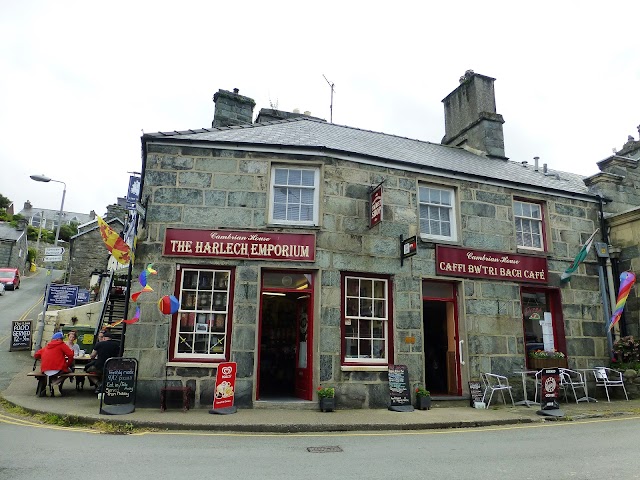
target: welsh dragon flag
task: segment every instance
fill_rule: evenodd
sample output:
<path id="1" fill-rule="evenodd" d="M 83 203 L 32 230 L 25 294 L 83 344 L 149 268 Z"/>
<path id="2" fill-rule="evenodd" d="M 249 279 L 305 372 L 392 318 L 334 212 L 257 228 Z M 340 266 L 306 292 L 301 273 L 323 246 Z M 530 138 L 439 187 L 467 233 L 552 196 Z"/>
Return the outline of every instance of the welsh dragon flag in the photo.
<path id="1" fill-rule="evenodd" d="M 99 216 L 97 216 L 97 220 L 101 236 L 107 248 L 112 254 L 115 259 L 121 264 L 127 264 L 131 259 L 131 250 L 128 244 Z"/>
<path id="2" fill-rule="evenodd" d="M 582 247 L 576 256 L 574 260 L 572 265 L 564 271 L 561 275 L 561 282 L 565 282 L 569 281 L 572 274 L 577 270 L 579 266 L 584 260 L 587 256 L 591 248 L 595 236 L 600 229 L 596 229 L 596 230 L 589 238 Z"/>

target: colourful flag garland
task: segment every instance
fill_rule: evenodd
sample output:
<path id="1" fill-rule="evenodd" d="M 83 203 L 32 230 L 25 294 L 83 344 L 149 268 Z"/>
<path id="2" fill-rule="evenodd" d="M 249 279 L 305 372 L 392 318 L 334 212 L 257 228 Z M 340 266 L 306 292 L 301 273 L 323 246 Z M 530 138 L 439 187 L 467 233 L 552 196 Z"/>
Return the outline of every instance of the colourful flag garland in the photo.
<path id="1" fill-rule="evenodd" d="M 635 274 L 629 271 L 621 272 L 620 279 L 620 285 L 617 300 L 616 307 L 612 315 L 609 327 L 610 331 L 616 323 L 620 320 L 622 314 L 631 289 L 635 282 L 636 278 Z"/>

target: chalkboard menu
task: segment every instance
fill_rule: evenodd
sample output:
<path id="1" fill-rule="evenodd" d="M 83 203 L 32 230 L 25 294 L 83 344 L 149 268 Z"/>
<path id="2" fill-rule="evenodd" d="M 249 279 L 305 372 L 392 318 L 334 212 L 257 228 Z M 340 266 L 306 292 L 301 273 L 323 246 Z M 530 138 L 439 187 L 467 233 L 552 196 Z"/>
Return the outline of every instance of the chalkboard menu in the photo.
<path id="1" fill-rule="evenodd" d="M 389 365 L 388 371 L 390 402 L 389 410 L 398 411 L 413 411 L 413 407 L 411 404 L 411 395 L 409 387 L 408 369 L 406 365 Z"/>
<path id="2" fill-rule="evenodd" d="M 137 377 L 137 360 L 132 358 L 115 357 L 107 360 L 104 367 L 102 382 L 102 389 L 103 395 L 100 404 L 100 413 L 115 415 L 132 413 L 135 409 Z"/>
<path id="3" fill-rule="evenodd" d="M 17 321 L 12 321 L 10 347 L 10 351 L 25 350 L 30 350 L 32 341 L 32 322 L 28 320 L 19 320 Z"/>
<path id="4" fill-rule="evenodd" d="M 470 406 L 473 407 L 475 402 L 482 402 L 483 398 L 483 393 L 484 393 L 481 382 L 477 381 L 469 381 L 470 399 Z"/>

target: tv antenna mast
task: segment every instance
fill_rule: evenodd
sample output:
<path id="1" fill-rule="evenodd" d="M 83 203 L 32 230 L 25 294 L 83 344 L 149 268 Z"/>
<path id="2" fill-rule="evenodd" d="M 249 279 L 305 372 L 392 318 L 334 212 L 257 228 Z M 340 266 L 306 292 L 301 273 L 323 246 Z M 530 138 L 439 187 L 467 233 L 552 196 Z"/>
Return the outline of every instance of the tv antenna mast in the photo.
<path id="1" fill-rule="evenodd" d="M 333 101 L 333 95 L 335 91 L 334 86 L 335 85 L 334 83 L 329 81 L 323 73 L 324 80 L 325 79 L 329 85 L 331 89 L 331 94 L 330 113 L 330 123 L 333 123 L 332 119 Z"/>

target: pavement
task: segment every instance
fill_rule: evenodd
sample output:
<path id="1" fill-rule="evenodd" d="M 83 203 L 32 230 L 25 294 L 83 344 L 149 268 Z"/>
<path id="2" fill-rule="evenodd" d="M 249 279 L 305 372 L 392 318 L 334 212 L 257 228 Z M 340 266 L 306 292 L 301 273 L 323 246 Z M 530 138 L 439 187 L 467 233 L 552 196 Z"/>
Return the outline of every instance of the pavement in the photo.
<path id="1" fill-rule="evenodd" d="M 539 408 L 535 405 L 531 407 L 493 404 L 487 409 L 470 408 L 467 402 L 432 401 L 432 409 L 424 411 L 397 412 L 386 409 L 338 409 L 333 412 L 319 412 L 316 402 L 290 402 L 273 404 L 266 402 L 255 402 L 256 408 L 238 408 L 237 413 L 225 415 L 209 414 L 209 408 L 192 409 L 184 413 L 174 402 L 164 413 L 158 408 L 136 408 L 133 413 L 122 415 L 111 415 L 99 414 L 100 402 L 92 388 L 77 392 L 70 383 L 65 383 L 62 397 L 35 397 L 36 380 L 26 371 L 15 376 L 1 396 L 9 403 L 23 408 L 32 413 L 46 413 L 72 417 L 85 423 L 108 422 L 119 424 L 130 424 L 136 427 L 163 430 L 194 430 L 224 432 L 254 432 L 277 433 L 362 431 L 390 431 L 479 427 L 497 425 L 539 423 L 559 418 L 538 415 Z M 618 399 L 607 402 L 606 398 L 590 403 L 560 402 L 564 420 L 618 416 L 640 416 L 640 398 L 628 401 Z"/>

